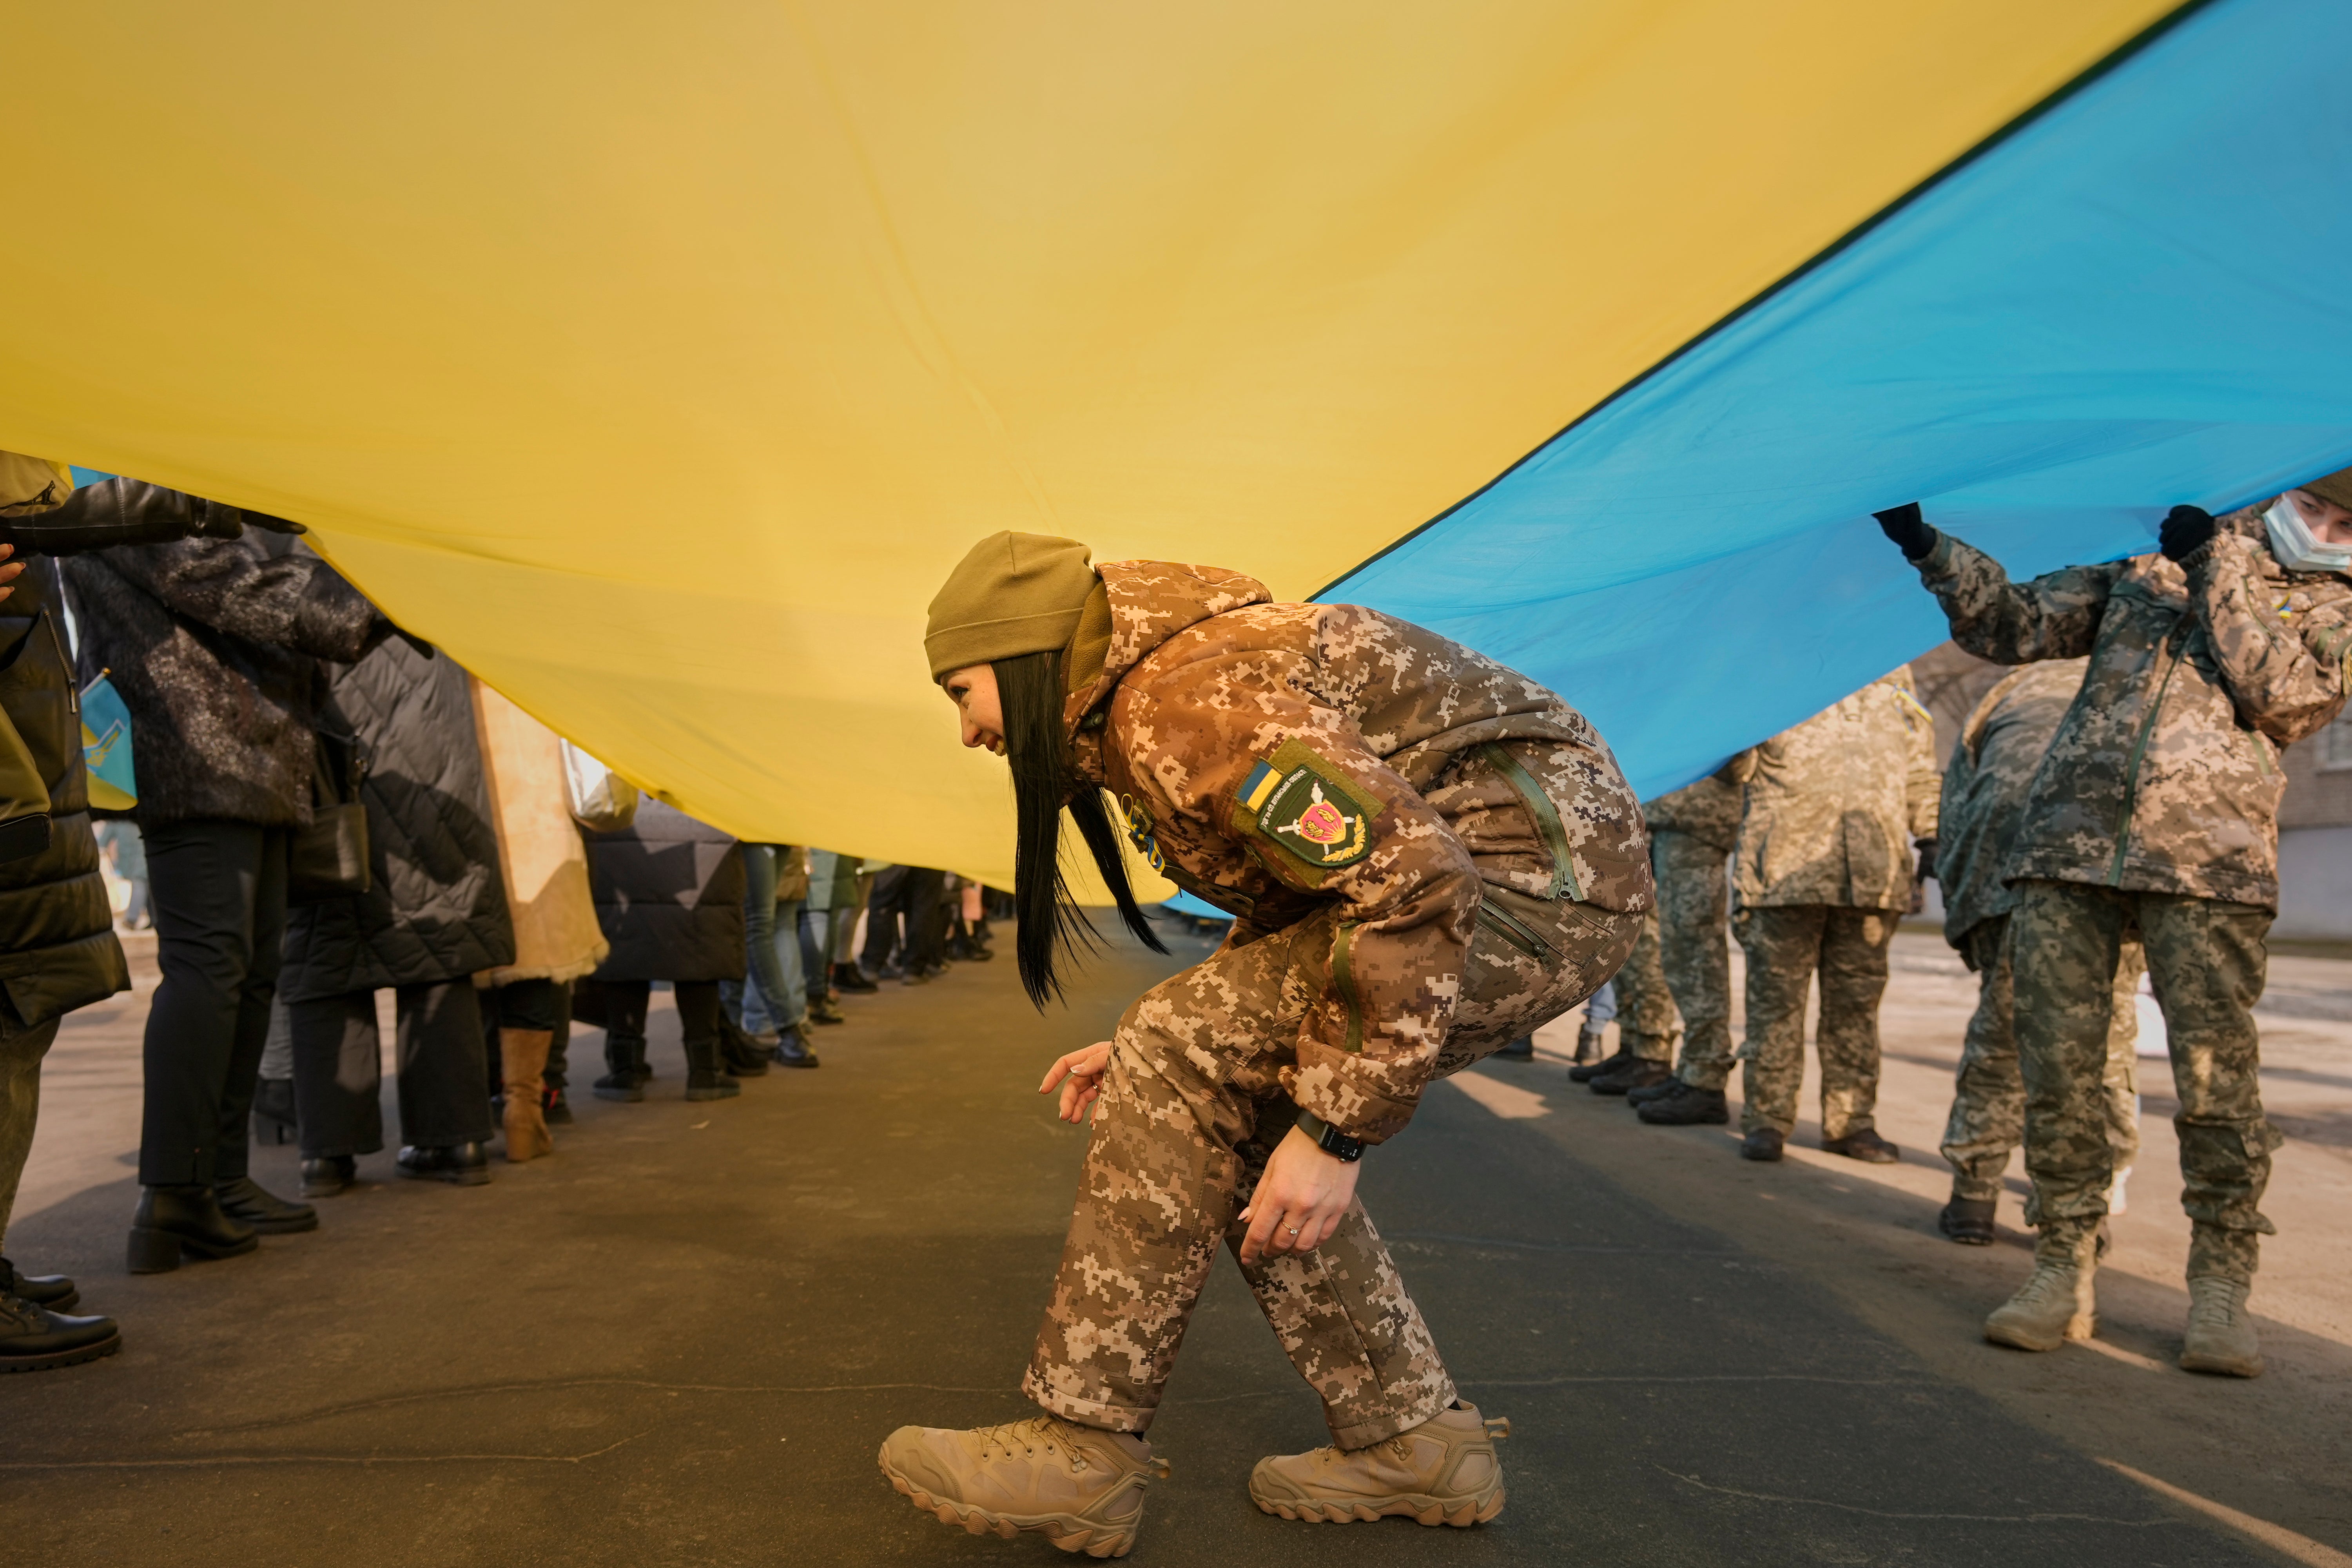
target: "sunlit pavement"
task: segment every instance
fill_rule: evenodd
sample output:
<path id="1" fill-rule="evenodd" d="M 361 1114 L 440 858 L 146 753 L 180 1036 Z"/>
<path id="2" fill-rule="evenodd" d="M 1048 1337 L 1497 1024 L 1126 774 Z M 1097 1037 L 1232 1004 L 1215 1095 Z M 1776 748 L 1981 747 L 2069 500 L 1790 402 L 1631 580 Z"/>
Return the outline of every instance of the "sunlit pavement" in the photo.
<path id="1" fill-rule="evenodd" d="M 736 1101 L 686 1104 L 673 1015 L 657 1014 L 652 1100 L 631 1107 L 582 1098 L 557 1154 L 471 1190 L 393 1180 L 389 1152 L 362 1161 L 363 1186 L 321 1205 L 322 1228 L 238 1258 L 132 1279 L 121 1253 L 133 1200 L 142 991 L 71 1022 L 51 1059 L 43 1126 L 7 1252 L 28 1270 L 75 1272 L 89 1306 L 121 1319 L 128 1348 L 105 1363 L 0 1381 L 0 1563 L 447 1564 L 1064 1562 L 1042 1539 L 971 1538 L 915 1511 L 877 1476 L 873 1450 L 896 1424 L 971 1425 L 1024 1415 L 1016 1384 L 1048 1286 L 1083 1142 L 1029 1091 L 1052 1055 L 1104 1035 L 1134 992 L 1208 944 L 1179 937 L 1175 961 L 1117 949 L 1044 1021 L 1021 1003 L 1009 958 L 849 1002 L 852 1023 L 817 1035 L 824 1068 L 752 1079 Z M 1933 1150 L 1973 984 L 1932 936 L 1899 939 L 1881 1122 L 1906 1161 L 1874 1168 L 1820 1154 L 1809 1122 L 1779 1167 L 1742 1163 L 1724 1129 L 1656 1130 L 1568 1081 L 1560 1060 L 1489 1065 L 1431 1093 L 1410 1131 L 1366 1158 L 1364 1190 L 1469 1397 L 1513 1420 L 1507 1512 L 1476 1531 L 1288 1523 L 1257 1513 L 1242 1489 L 1255 1458 L 1321 1441 L 1319 1419 L 1229 1266 L 1219 1265 L 1153 1438 L 1175 1472 L 1153 1489 L 1136 1563 L 2352 1563 L 2352 1303 L 2344 1237 L 2352 1192 L 2352 1020 L 2265 1015 L 2265 1091 L 2288 1134 L 2267 1207 L 2279 1225 L 2255 1298 L 2272 1371 L 2251 1384 L 2178 1373 L 2184 1242 L 2161 1063 L 2148 1064 L 2146 1150 L 2107 1275 L 2099 1342 L 2038 1357 L 1983 1345 L 1976 1326 L 2028 1268 L 2014 1202 L 2003 1204 L 2004 1246 L 1961 1249 L 1933 1233 L 1948 1179 Z M 2283 962 L 2282 1001 L 2352 1019 L 2352 963 Z M 256 1173 L 290 1194 L 295 1151 L 268 1148 Z M 572 1050 L 584 1068 L 602 1037 L 583 1030 Z"/>

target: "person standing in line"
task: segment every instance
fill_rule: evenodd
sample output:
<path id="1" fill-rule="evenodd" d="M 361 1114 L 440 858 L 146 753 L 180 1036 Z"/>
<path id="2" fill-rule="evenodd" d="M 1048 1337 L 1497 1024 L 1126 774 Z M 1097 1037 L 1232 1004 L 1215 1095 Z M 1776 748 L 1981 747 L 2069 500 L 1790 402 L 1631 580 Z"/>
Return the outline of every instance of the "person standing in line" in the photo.
<path id="1" fill-rule="evenodd" d="M 1065 816 L 1077 826 L 1131 933 L 1160 946 L 1129 887 L 1109 801 L 1136 847 L 1185 889 L 1237 915 L 1219 952 L 1139 997 L 1110 1040 L 1062 1057 L 1039 1087 L 1093 1129 L 1062 1266 L 1023 1388 L 1042 1413 L 977 1431 L 901 1426 L 883 1443 L 882 1471 L 918 1508 L 975 1531 L 1041 1530 L 1065 1550 L 1118 1555 L 1134 1542 L 1152 1460 L 1148 1431 L 1218 1245 L 1230 1245 L 1287 1354 L 1321 1398 L 1336 1446 L 1260 1460 L 1249 1482 L 1257 1507 L 1292 1520 L 1340 1521 L 1397 1513 L 1458 1527 L 1495 1517 L 1506 1500 L 1490 1424 L 1463 1401 L 1355 1191 L 1358 1157 L 1405 1128 L 1425 1087 L 1573 1007 L 1623 963 L 1652 895 L 1639 808 L 1606 746 L 1584 718 L 1538 684 L 1433 634 L 1359 606 L 1273 603 L 1263 584 L 1233 571 L 1149 561 L 1091 566 L 1078 542 L 1001 532 L 973 548 L 932 603 L 926 648 L 934 678 L 959 709 L 963 742 L 1006 756 L 1016 790 L 1016 967 L 1033 1002 L 1046 1005 L 1078 925 L 1057 852 Z"/>
<path id="2" fill-rule="evenodd" d="M 1941 779 L 1935 765 L 1931 719 L 1915 698 L 1907 667 L 1900 667 L 1815 716 L 1731 760 L 1725 773 L 1745 785 L 1733 927 L 1747 957 L 1743 1158 L 1776 1162 L 1795 1122 L 1803 1073 L 1806 1001 L 1816 973 L 1821 982 L 1822 1148 L 1867 1163 L 1893 1163 L 1900 1152 L 1875 1131 L 1874 1111 L 1880 1065 L 1878 1011 L 1888 974 L 1888 948 L 1916 891 L 1913 840 L 1921 846 L 1921 868 L 1931 866 Z"/>
<path id="3" fill-rule="evenodd" d="M 597 1079 L 593 1091 L 599 1099 L 637 1102 L 650 1079 L 646 1037 L 652 982 L 671 982 L 688 1068 L 686 1098 L 691 1101 L 731 1098 L 740 1093 L 740 1080 L 725 1070 L 720 984 L 746 977 L 745 863 L 737 840 L 660 801 L 647 799 L 626 829 L 586 834 L 590 873 L 599 922 L 611 951 L 591 978 L 595 990 L 585 1000 L 606 1032 L 607 1075 Z"/>
<path id="4" fill-rule="evenodd" d="M 469 676 L 468 690 L 515 949 L 513 960 L 476 975 L 487 1038 L 494 1037 L 506 1159 L 516 1163 L 555 1151 L 549 1125 L 570 1122 L 562 1048 L 569 1036 L 572 984 L 593 972 L 610 952 L 597 918 L 581 828 L 571 811 L 562 741 L 553 731 L 488 685 Z"/>
<path id="5" fill-rule="evenodd" d="M 831 851 L 811 847 L 808 852 L 808 896 L 801 910 L 798 935 L 808 1000 L 807 1016 L 814 1025 L 835 1026 L 848 1021 L 839 1007 L 832 962 L 832 910 L 836 894 L 837 870 L 843 858 Z"/>
<path id="6" fill-rule="evenodd" d="M 162 976 L 146 1021 L 140 1198 L 128 1241 L 132 1272 L 173 1270 L 185 1254 L 212 1258 L 252 1251 L 257 1236 L 315 1229 L 316 1211 L 264 1191 L 247 1174 L 248 1124 L 281 960 L 291 834 L 310 821 L 323 662 L 354 663 L 397 630 L 324 562 L 249 535 L 116 546 L 72 557 L 66 565 L 80 629 L 79 664 L 84 685 L 106 671 L 131 716 L 140 789 L 136 815 L 147 849 Z M 147 505 L 152 487 L 117 478 L 91 489 L 118 488 L 126 506 Z"/>
<path id="7" fill-rule="evenodd" d="M 2279 750 L 2323 729 L 2343 710 L 2352 622 L 2352 468 L 2308 481 L 2218 519 L 2195 506 L 2174 506 L 2159 528 L 2158 552 L 2012 583 L 1994 560 L 1929 526 L 1915 502 L 1876 515 L 1939 602 L 1963 650 L 2005 664 L 2089 656 L 2090 667 L 2029 790 L 2023 821 L 2000 874 L 2018 889 L 2009 929 L 2017 1042 L 2026 1091 L 2025 1142 L 2039 1230 L 2033 1275 L 1985 1321 L 1988 1339 L 2028 1351 L 2055 1350 L 2095 1323 L 2095 1242 L 2115 1173 L 2103 1083 L 2123 942 L 2137 931 L 2165 1022 L 2179 1110 L 2175 1116 L 2191 1237 L 2186 1278 L 2191 1302 L 2179 1363 L 2187 1370 L 2251 1378 L 2264 1366 L 2247 1301 L 2270 1221 L 2258 1207 L 2281 1137 L 2262 1109 L 2254 1005 L 2266 977 L 2268 930 L 2277 906 L 2277 809 L 2284 786 Z"/>
<path id="8" fill-rule="evenodd" d="M 876 876 L 868 862 L 845 855 L 837 859 L 832 904 L 829 956 L 835 988 L 840 992 L 873 992 L 879 988 L 876 981 L 868 977 L 856 961 L 856 936 L 859 920 L 866 915 Z"/>
<path id="9" fill-rule="evenodd" d="M 1620 1049 L 1601 1063 L 1570 1068 L 1570 1078 L 1580 1080 L 1597 1096 L 1624 1096 L 1668 1079 L 1680 1030 L 1660 962 L 1658 910 L 1646 914 L 1634 945 L 1624 964 L 1608 984 L 1613 998 L 1613 1016 L 1619 1026 Z"/>
<path id="10" fill-rule="evenodd" d="M 1651 833 L 1652 862 L 1658 890 L 1661 959 L 1665 983 L 1686 1028 L 1680 1061 L 1672 1079 L 1629 1093 L 1642 1121 L 1663 1125 L 1725 1124 L 1729 1120 L 1725 1089 L 1734 1064 L 1730 1021 L 1727 861 L 1738 846 L 1742 802 L 1741 787 L 1718 775 L 1711 775 L 1644 805 Z"/>
<path id="11" fill-rule="evenodd" d="M 1979 977 L 1979 1001 L 1969 1023 L 1941 1152 L 1955 1173 L 1952 1193 L 1937 1221 L 1942 1233 L 1961 1245 L 1991 1245 L 2002 1176 L 2023 1135 L 2024 1093 L 2012 1021 L 2012 975 L 2006 938 L 2017 891 L 1999 879 L 1999 869 L 2022 823 L 2031 784 L 2079 689 L 2089 661 L 2080 658 L 2032 664 L 2007 675 L 1986 694 L 1966 721 L 1944 776 L 1937 838 L 1937 872 L 1945 906 L 1945 937 Z M 2138 1150 L 2137 1059 L 2137 990 L 2146 964 L 2137 938 L 2124 942 L 2115 980 L 2104 1084 L 2118 1193 Z"/>
<path id="12" fill-rule="evenodd" d="M 745 886 L 746 975 L 740 983 L 720 982 L 720 995 L 751 1044 L 768 1053 L 766 1058 L 786 1067 L 813 1068 L 819 1065 L 803 1036 L 808 1026 L 809 987 L 799 926 L 809 886 L 809 864 L 804 846 L 747 844 L 741 846 Z"/>
<path id="13" fill-rule="evenodd" d="M 910 929 L 901 933 L 912 889 L 912 868 L 890 863 L 876 868 L 867 904 L 866 938 L 861 956 L 861 968 L 867 978 L 876 982 L 906 975 L 912 947 Z"/>
<path id="14" fill-rule="evenodd" d="M 294 907 L 289 921 L 278 990 L 288 1010 L 305 1197 L 335 1195 L 354 1180 L 357 1157 L 383 1148 L 377 991 L 391 988 L 396 996 L 396 1097 L 403 1137 L 396 1167 L 403 1176 L 474 1185 L 490 1180 L 484 1033 L 474 976 L 513 962 L 515 946 L 467 673 L 450 660 L 391 640 L 331 676 L 320 722 L 327 732 L 352 737 L 368 765 L 359 793 L 366 811 L 371 880 L 366 891 Z"/>

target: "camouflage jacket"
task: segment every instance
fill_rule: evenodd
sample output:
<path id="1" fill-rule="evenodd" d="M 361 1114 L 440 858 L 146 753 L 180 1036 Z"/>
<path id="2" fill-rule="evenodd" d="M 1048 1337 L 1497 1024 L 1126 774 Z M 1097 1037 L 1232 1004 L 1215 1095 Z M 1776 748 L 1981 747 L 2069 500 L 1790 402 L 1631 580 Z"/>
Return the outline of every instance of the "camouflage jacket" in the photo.
<path id="1" fill-rule="evenodd" d="M 1968 954 L 1967 935 L 1978 923 L 2008 912 L 2016 903 L 2015 892 L 2000 876 L 2024 813 L 2030 784 L 2083 680 L 2088 660 L 2080 658 L 2030 665 L 2001 679 L 1969 714 L 1944 774 L 1937 831 L 1937 874 L 1945 910 L 1945 933 L 1949 944 Z"/>
<path id="2" fill-rule="evenodd" d="M 1404 1126 L 1444 1044 L 1485 882 L 1547 895 L 1556 884 L 1552 843 L 1564 844 L 1566 895 L 1612 910 L 1641 912 L 1653 902 L 1646 841 L 1637 805 L 1607 746 L 1582 716 L 1538 684 L 1441 637 L 1361 606 L 1275 603 L 1257 581 L 1225 570 L 1154 562 L 1108 563 L 1073 648 L 1066 716 L 1081 775 L 1110 791 L 1140 844 L 1151 844 L 1173 880 L 1238 915 L 1231 942 L 1247 942 L 1339 904 L 1332 950 L 1318 965 L 1284 1086 L 1301 1107 L 1370 1142 Z M 1523 769 L 1550 805 L 1543 822 L 1513 787 L 1509 770 Z"/>
<path id="3" fill-rule="evenodd" d="M 1941 782 L 1935 765 L 1931 719 L 1916 701 L 1907 668 L 1899 668 L 1780 735 L 1734 758 L 1725 773 L 1745 785 L 1733 888 L 1741 908 L 1814 904 L 1884 910 L 1908 909 L 1915 878 L 1912 841 L 1934 835 Z"/>
<path id="4" fill-rule="evenodd" d="M 1737 847 L 1742 810 L 1741 786 L 1712 774 L 1688 785 L 1642 804 L 1645 821 L 1651 831 L 1667 830 L 1685 833 L 1727 855 Z"/>
<path id="5" fill-rule="evenodd" d="M 2284 783 L 2278 749 L 2324 727 L 2345 703 L 2344 658 L 2352 649 L 2352 584 L 2334 573 L 2285 573 L 2268 549 L 2258 515 L 2242 511 L 2224 520 L 2222 532 L 2179 565 L 2158 554 L 2062 570 L 2014 585 L 1993 560 L 1947 535 L 1918 565 L 1924 582 L 1944 605 L 1958 645 L 1981 658 L 2010 664 L 2089 656 L 2089 669 L 2032 783 L 2004 879 L 2047 879 L 2276 907 L 2276 815 Z"/>

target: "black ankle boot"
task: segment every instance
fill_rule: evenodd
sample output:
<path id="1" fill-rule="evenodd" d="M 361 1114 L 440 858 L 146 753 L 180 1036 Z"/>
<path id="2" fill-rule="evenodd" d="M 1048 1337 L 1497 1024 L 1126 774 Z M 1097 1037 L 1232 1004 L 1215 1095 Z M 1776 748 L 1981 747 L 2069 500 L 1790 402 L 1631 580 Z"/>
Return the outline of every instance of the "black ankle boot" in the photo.
<path id="1" fill-rule="evenodd" d="M 18 1282 L 5 1261 L 0 1261 L 0 1373 L 56 1369 L 110 1355 L 121 1348 L 118 1327 L 111 1319 L 100 1316 L 70 1317 L 33 1303 L 18 1292 Z"/>
<path id="2" fill-rule="evenodd" d="M 128 1268 L 133 1274 L 171 1271 L 180 1267 L 184 1251 L 203 1258 L 215 1258 L 241 1255 L 256 1249 L 258 1237 L 252 1227 L 226 1214 L 210 1185 L 144 1186 L 135 1214 L 128 1247 Z"/>
<path id="3" fill-rule="evenodd" d="M 249 1226 L 258 1234 L 290 1234 L 315 1230 L 318 1226 L 317 1212 L 308 1205 L 285 1201 L 261 1188 L 249 1175 L 215 1184 L 215 1192 L 225 1213 Z"/>
<path id="4" fill-rule="evenodd" d="M 485 1184 L 492 1179 L 486 1146 L 478 1141 L 453 1145 L 402 1147 L 395 1160 L 401 1174 L 416 1179 L 436 1180 L 455 1184 Z"/>
<path id="5" fill-rule="evenodd" d="M 335 1155 L 303 1160 L 300 1168 L 300 1195 L 306 1199 L 338 1195 L 353 1184 L 356 1178 L 356 1158 L 350 1155 Z"/>
<path id="6" fill-rule="evenodd" d="M 769 1069 L 766 1049 L 722 1013 L 719 1022 L 719 1068 L 725 1074 L 738 1078 L 764 1076 Z"/>
<path id="7" fill-rule="evenodd" d="M 707 1101 L 740 1096 L 742 1085 L 725 1069 L 719 1035 L 683 1040 L 683 1050 L 689 1067 L 685 1099 L 690 1101 Z"/>
<path id="8" fill-rule="evenodd" d="M 814 1068 L 820 1065 L 816 1054 L 809 1050 L 798 1028 L 782 1030 L 772 1056 L 772 1060 L 786 1067 Z"/>
<path id="9" fill-rule="evenodd" d="M 871 993 L 879 990 L 877 982 L 867 978 L 856 963 L 843 963 L 833 965 L 835 988 L 850 993 Z"/>
<path id="10" fill-rule="evenodd" d="M 599 1099 L 627 1102 L 641 1102 L 645 1098 L 644 1086 L 650 1074 L 645 1070 L 645 1039 L 609 1032 L 604 1045 L 609 1072 L 593 1082 L 593 1092 Z"/>
<path id="11" fill-rule="evenodd" d="M 265 1079 L 257 1080 L 252 1112 L 254 1142 L 267 1145 L 283 1145 L 297 1142 L 297 1117 L 292 1080 L 289 1079 Z"/>

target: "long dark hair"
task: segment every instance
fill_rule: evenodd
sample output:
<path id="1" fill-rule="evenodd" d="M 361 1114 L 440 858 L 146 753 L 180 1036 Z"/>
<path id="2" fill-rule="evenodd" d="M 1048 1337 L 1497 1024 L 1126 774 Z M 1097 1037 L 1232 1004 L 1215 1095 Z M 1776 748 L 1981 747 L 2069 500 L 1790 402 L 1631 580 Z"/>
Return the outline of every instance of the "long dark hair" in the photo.
<path id="1" fill-rule="evenodd" d="M 1017 826 L 1014 899 L 1017 919 L 1015 947 L 1017 969 L 1025 992 L 1039 1009 L 1063 994 L 1055 968 L 1059 958 L 1097 946 L 1100 936 L 1069 892 L 1060 852 L 1063 812 L 1075 823 L 1129 930 L 1151 951 L 1167 952 L 1135 900 L 1102 790 L 1077 777 L 1064 725 L 1060 653 L 1049 650 L 994 661 L 1006 752 L 1013 780 Z"/>

